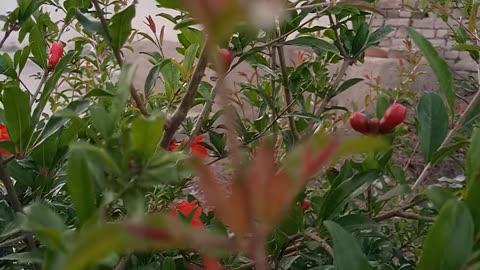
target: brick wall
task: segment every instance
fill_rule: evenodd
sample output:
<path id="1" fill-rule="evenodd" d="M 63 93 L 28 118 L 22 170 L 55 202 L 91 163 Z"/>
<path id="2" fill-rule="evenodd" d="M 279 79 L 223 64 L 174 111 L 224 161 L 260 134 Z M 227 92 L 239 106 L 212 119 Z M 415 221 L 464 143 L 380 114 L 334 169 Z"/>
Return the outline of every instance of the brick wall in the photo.
<path id="1" fill-rule="evenodd" d="M 472 75 L 476 77 L 477 67 L 476 63 L 472 60 L 466 52 L 460 52 L 451 48 L 456 44 L 453 40 L 448 38 L 449 32 L 449 27 L 444 21 L 433 13 L 425 14 L 419 12 L 411 11 L 403 7 L 404 4 L 412 5 L 413 0 L 381 0 L 379 6 L 383 11 L 386 17 L 376 15 L 372 23 L 372 25 L 375 29 L 383 25 L 390 25 L 398 28 L 381 41 L 380 46 L 388 51 L 388 56 L 393 58 L 401 56 L 406 49 L 403 43 L 406 36 L 405 32 L 400 26 L 410 26 L 425 36 L 446 60 L 454 72 L 457 78 L 466 78 Z M 455 18 L 461 18 L 460 10 L 457 9 L 453 10 Z M 448 23 L 454 27 L 458 26 L 455 20 L 449 19 Z"/>

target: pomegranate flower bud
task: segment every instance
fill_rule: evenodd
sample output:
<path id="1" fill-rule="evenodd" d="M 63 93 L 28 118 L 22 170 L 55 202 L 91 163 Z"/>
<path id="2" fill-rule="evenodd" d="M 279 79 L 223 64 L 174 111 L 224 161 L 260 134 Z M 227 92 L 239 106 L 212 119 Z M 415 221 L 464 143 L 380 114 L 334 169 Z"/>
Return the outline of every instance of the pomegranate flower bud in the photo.
<path id="1" fill-rule="evenodd" d="M 368 133 L 371 134 L 378 134 L 380 128 L 379 127 L 379 120 L 377 118 L 373 118 L 369 120 L 368 125 Z"/>
<path id="2" fill-rule="evenodd" d="M 310 201 L 306 200 L 304 200 L 300 203 L 302 204 L 300 204 L 302 209 L 305 210 L 309 209 L 311 204 Z"/>
<path id="3" fill-rule="evenodd" d="M 57 65 L 63 54 L 63 45 L 60 41 L 56 41 L 51 44 L 48 60 L 48 68 L 52 69 Z"/>
<path id="4" fill-rule="evenodd" d="M 405 118 L 406 118 L 407 110 L 403 105 L 399 104 L 395 104 L 391 105 L 386 111 L 383 117 L 380 122 L 380 132 L 383 133 L 387 133 L 389 132 L 397 126 L 404 122 Z"/>
<path id="5" fill-rule="evenodd" d="M 369 129 L 368 128 L 368 120 L 366 116 L 362 113 L 358 112 L 355 112 L 350 116 L 349 121 L 351 127 L 358 132 L 362 133 L 363 134 L 367 133 Z"/>
<path id="6" fill-rule="evenodd" d="M 222 59 L 220 59 L 223 66 L 222 66 L 224 70 L 223 71 L 225 72 L 229 70 L 231 65 L 233 61 L 234 56 L 233 52 L 229 49 L 223 48 L 219 50 L 219 57 Z"/>

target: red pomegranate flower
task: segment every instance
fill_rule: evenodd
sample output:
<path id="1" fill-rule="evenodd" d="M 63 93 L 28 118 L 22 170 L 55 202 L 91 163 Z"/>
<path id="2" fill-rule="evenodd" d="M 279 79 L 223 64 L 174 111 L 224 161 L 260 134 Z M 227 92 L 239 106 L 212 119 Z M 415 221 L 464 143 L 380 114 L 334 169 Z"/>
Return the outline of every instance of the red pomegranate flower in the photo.
<path id="1" fill-rule="evenodd" d="M 234 55 L 231 50 L 226 48 L 223 48 L 219 50 L 219 52 L 220 56 L 222 65 L 223 65 L 224 72 L 226 72 L 229 70 L 233 60 L 234 56 Z"/>
<path id="2" fill-rule="evenodd" d="M 200 144 L 204 137 L 203 135 L 200 135 L 195 137 L 190 148 L 190 153 L 200 158 L 205 158 L 207 155 L 207 150 L 204 146 Z M 172 139 L 167 149 L 169 151 L 176 151 L 180 145 L 180 144 L 175 141 L 175 139 Z M 187 144 L 188 140 L 188 137 L 186 137 L 183 142 L 183 145 Z"/>
<path id="3" fill-rule="evenodd" d="M 7 131 L 6 126 L 0 123 L 0 142 L 3 141 L 10 141 L 10 138 Z M 0 149 L 0 154 L 5 157 L 9 156 L 10 154 L 9 152 L 4 149 Z"/>
<path id="4" fill-rule="evenodd" d="M 52 69 L 57 65 L 61 58 L 63 54 L 63 45 L 60 41 L 56 41 L 51 44 L 48 60 L 48 66 L 51 70 Z"/>
<path id="5" fill-rule="evenodd" d="M 198 135 L 200 136 L 196 136 L 193 141 L 191 147 L 191 153 L 196 156 L 200 158 L 205 158 L 207 155 L 207 149 L 202 145 L 199 143 L 203 140 L 204 136 L 202 135 Z"/>
<path id="6" fill-rule="evenodd" d="M 199 228 L 203 228 L 203 224 L 200 219 L 201 214 L 202 212 L 202 208 L 197 205 L 197 201 L 188 202 L 186 201 L 182 201 L 176 206 L 171 210 L 171 215 L 174 217 L 178 216 L 177 215 L 177 211 L 183 214 L 184 216 L 188 217 L 193 213 L 191 212 L 195 211 L 192 217 L 191 221 L 191 225 L 194 227 Z"/>

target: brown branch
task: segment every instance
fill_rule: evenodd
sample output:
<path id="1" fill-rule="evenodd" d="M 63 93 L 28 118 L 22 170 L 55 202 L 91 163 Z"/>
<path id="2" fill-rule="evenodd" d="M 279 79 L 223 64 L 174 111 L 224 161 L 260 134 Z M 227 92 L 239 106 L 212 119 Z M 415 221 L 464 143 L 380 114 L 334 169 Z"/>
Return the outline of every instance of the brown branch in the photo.
<path id="1" fill-rule="evenodd" d="M 203 122 L 207 114 L 210 113 L 212 107 L 216 96 L 217 92 L 222 88 L 224 79 L 220 78 L 215 85 L 211 93 L 211 95 L 209 99 L 205 104 L 201 112 L 197 118 L 195 124 L 189 137 L 187 143 L 184 147 L 184 153 L 188 153 L 189 150 L 195 138 L 198 134 L 201 128 Z"/>
<path id="2" fill-rule="evenodd" d="M 313 240 L 314 240 L 319 243 L 322 248 L 333 258 L 334 257 L 334 253 L 332 248 L 325 240 L 321 238 L 318 235 L 311 233 L 306 232 L 305 235 Z"/>
<path id="3" fill-rule="evenodd" d="M 130 255 L 126 255 L 122 257 L 117 264 L 113 269 L 114 270 L 124 270 L 128 261 L 130 257 Z"/>
<path id="4" fill-rule="evenodd" d="M 104 29 L 105 38 L 109 44 L 113 51 L 115 57 L 120 67 L 122 67 L 124 63 L 120 50 L 113 47 L 111 43 L 111 38 L 108 32 L 108 23 L 106 20 L 102 10 L 98 1 L 99 0 L 91 0 L 91 1 L 95 8 L 97 14 Z M 132 97 L 136 104 L 136 106 L 140 111 L 143 115 L 148 116 L 149 114 L 144 106 L 144 104 L 142 100 L 136 91 L 132 83 L 129 90 Z"/>
<path id="5" fill-rule="evenodd" d="M 14 25 L 8 29 L 7 30 L 4 35 L 4 36 L 0 42 L 0 49 L 1 49 L 6 41 L 13 31 L 17 30 L 19 28 L 15 25 Z"/>
<path id="6" fill-rule="evenodd" d="M 373 220 L 376 222 L 380 222 L 387 219 L 394 217 L 398 215 L 398 213 L 403 212 L 411 208 L 416 206 L 421 203 L 425 202 L 427 200 L 424 198 L 414 201 L 410 202 L 402 206 L 396 208 L 389 211 L 387 211 L 382 214 L 373 217 Z"/>
<path id="7" fill-rule="evenodd" d="M 199 59 L 192 76 L 188 85 L 187 90 L 180 104 L 172 116 L 168 120 L 166 124 L 164 129 L 164 133 L 160 145 L 165 149 L 167 148 L 170 142 L 178 128 L 185 119 L 192 105 L 200 83 L 204 75 L 205 70 L 207 66 L 208 60 L 208 48 L 207 41 L 205 41 Z"/>
<path id="8" fill-rule="evenodd" d="M 7 198 L 10 205 L 14 210 L 15 212 L 19 213 L 23 212 L 23 208 L 16 191 L 12 179 L 9 174 L 7 168 L 7 164 L 4 163 L 2 155 L 0 155 L 0 179 L 4 186 L 7 192 Z M 35 249 L 35 244 L 31 233 L 27 233 L 25 238 L 26 238 L 27 249 L 31 250 Z"/>
<path id="9" fill-rule="evenodd" d="M 285 100 L 286 104 L 288 105 L 292 103 L 292 96 L 288 83 L 288 75 L 286 67 L 285 58 L 285 56 L 283 46 L 279 46 L 275 48 L 277 48 L 282 76 L 282 80 L 283 84 Z M 292 111 L 290 106 L 287 107 L 287 112 L 290 114 L 287 119 L 288 119 L 289 126 L 292 132 L 294 142 L 298 142 L 299 136 L 296 126 L 295 121 L 293 116 L 291 115 Z"/>

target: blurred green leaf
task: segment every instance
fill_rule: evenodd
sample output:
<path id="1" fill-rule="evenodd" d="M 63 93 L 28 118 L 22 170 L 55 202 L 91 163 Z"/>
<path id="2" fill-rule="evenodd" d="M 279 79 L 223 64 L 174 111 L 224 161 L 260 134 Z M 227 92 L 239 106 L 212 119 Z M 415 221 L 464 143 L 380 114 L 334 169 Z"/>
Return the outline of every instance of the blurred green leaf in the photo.
<path id="1" fill-rule="evenodd" d="M 33 149 L 39 145 L 44 141 L 54 134 L 70 121 L 70 119 L 66 117 L 59 116 L 54 114 L 49 120 L 36 139 L 32 147 Z M 73 112 L 78 115 L 83 114 L 88 108 L 90 104 L 90 100 L 76 100 L 67 105 L 64 110 L 68 110 Z"/>
<path id="2" fill-rule="evenodd" d="M 377 96 L 376 101 L 375 112 L 376 110 L 376 117 L 380 120 L 383 116 L 385 112 L 391 104 L 390 103 L 388 96 L 385 95 L 385 94 L 381 94 Z"/>
<path id="3" fill-rule="evenodd" d="M 386 25 L 382 26 L 369 35 L 368 40 L 366 46 L 369 47 L 374 45 L 378 42 L 384 37 L 395 30 L 395 28 L 389 25 Z"/>
<path id="4" fill-rule="evenodd" d="M 185 80 L 188 79 L 188 78 L 191 73 L 192 72 L 190 72 L 192 68 L 199 48 L 199 44 L 195 43 L 191 45 L 190 45 L 185 52 L 183 63 L 183 69 L 185 73 L 183 77 L 184 77 Z"/>
<path id="5" fill-rule="evenodd" d="M 429 200 L 433 203 L 434 207 L 439 211 L 440 211 L 445 203 L 451 199 L 456 199 L 455 195 L 444 187 L 436 186 L 432 186 L 428 189 L 427 194 L 427 196 Z"/>
<path id="6" fill-rule="evenodd" d="M 471 214 L 465 204 L 455 199 L 451 199 L 443 206 L 435 222 L 430 229 L 423 245 L 423 250 L 418 267 L 419 270 L 446 270 L 461 269 L 464 267 L 472 252 L 474 236 L 474 226 Z"/>
<path id="7" fill-rule="evenodd" d="M 40 30 L 38 25 L 35 25 L 30 31 L 29 40 L 31 51 L 32 54 L 35 61 L 41 68 L 45 68 L 47 64 L 47 47 L 46 42 L 41 30 Z"/>
<path id="8" fill-rule="evenodd" d="M 435 93 L 430 92 L 422 95 L 419 102 L 417 111 L 418 115 L 419 127 L 418 134 L 423 155 L 426 162 L 430 162 L 434 154 L 441 145 L 447 135 L 449 121 L 447 112 L 441 97 Z"/>
<path id="9" fill-rule="evenodd" d="M 27 150 L 28 144 L 32 135 L 33 130 L 30 115 L 30 96 L 28 93 L 24 92 L 17 86 L 4 89 L 2 102 L 5 110 L 5 115 L 6 125 L 10 138 L 10 139 L 21 152 Z"/>
<path id="10" fill-rule="evenodd" d="M 148 98 L 151 94 L 151 92 L 155 86 L 159 74 L 161 69 L 162 65 L 161 63 L 154 65 L 150 70 L 147 76 L 144 87 L 144 93 L 146 98 Z"/>
<path id="11" fill-rule="evenodd" d="M 450 113 L 453 117 L 455 106 L 455 97 L 454 86 L 451 72 L 447 63 L 439 54 L 429 41 L 422 35 L 412 28 L 406 27 L 405 29 L 407 33 L 412 39 L 417 46 L 422 52 L 436 76 L 440 86 L 440 91 L 444 96 L 446 98 Z"/>
<path id="12" fill-rule="evenodd" d="M 335 265 L 335 269 L 340 270 L 368 270 L 372 269 L 369 263 L 367 258 L 363 252 L 357 240 L 348 232 L 339 225 L 331 221 L 325 221 L 324 224 L 331 236 L 333 240 L 334 258 Z"/>
<path id="13" fill-rule="evenodd" d="M 467 189 L 465 195 L 465 203 L 470 209 L 475 225 L 477 233 L 480 229 L 480 187 L 480 163 L 479 165 L 480 157 L 480 128 L 475 128 L 472 135 L 471 139 L 471 143 L 467 154 L 466 169 L 466 179 Z"/>
<path id="14" fill-rule="evenodd" d="M 124 64 L 120 74 L 120 78 L 117 84 L 117 89 L 115 95 L 112 99 L 112 102 L 110 110 L 111 119 L 113 123 L 117 123 L 122 114 L 125 110 L 127 104 L 130 97 L 130 90 L 135 72 L 136 67 L 131 64 Z"/>
<path id="15" fill-rule="evenodd" d="M 10 57 L 7 53 L 3 53 L 5 54 L 0 55 L 0 74 L 5 75 L 9 77 L 14 79 L 17 78 L 17 74 L 13 65 L 12 61 Z"/>
<path id="16" fill-rule="evenodd" d="M 349 179 L 343 182 L 336 187 L 327 191 L 324 196 L 321 206 L 317 214 L 319 219 L 324 220 L 331 219 L 333 215 L 345 206 L 351 199 L 353 194 L 361 187 L 366 183 L 370 183 L 377 179 L 381 175 L 376 171 L 367 171 L 355 175 Z"/>
<path id="17" fill-rule="evenodd" d="M 324 40 L 310 36 L 301 36 L 294 39 L 286 41 L 282 44 L 287 45 L 291 45 L 302 46 L 311 47 L 316 53 L 320 53 L 320 54 L 325 51 L 333 52 L 334 53 L 338 55 L 340 54 L 337 47 L 334 45 Z"/>
<path id="18" fill-rule="evenodd" d="M 466 141 L 460 141 L 446 147 L 443 147 L 437 150 L 433 155 L 431 161 L 433 165 L 434 165 L 441 161 L 446 157 L 460 149 L 468 144 L 468 142 Z"/>
<path id="19" fill-rule="evenodd" d="M 361 78 L 353 78 L 345 81 L 341 84 L 335 92 L 335 95 L 337 95 L 345 91 L 362 81 L 364 80 Z"/>
<path id="20" fill-rule="evenodd" d="M 62 234 L 68 229 L 60 216 L 48 207 L 38 203 L 33 203 L 33 204 L 25 208 L 24 217 L 25 220 L 23 226 L 24 230 L 31 230 L 40 241 L 44 245 L 54 250 L 63 250 L 65 247 L 65 240 Z"/>
<path id="21" fill-rule="evenodd" d="M 57 84 L 61 77 L 67 66 L 71 61 L 76 53 L 75 51 L 70 51 L 60 59 L 59 63 L 55 67 L 51 76 L 47 80 L 40 95 L 40 97 L 36 107 L 33 113 L 32 118 L 33 123 L 37 123 L 40 117 L 43 112 L 46 105 L 52 93 L 57 86 Z"/>
<path id="22" fill-rule="evenodd" d="M 95 104 L 90 107 L 90 120 L 95 129 L 100 132 L 100 133 L 105 139 L 109 139 L 112 135 L 114 131 L 114 127 L 116 123 L 114 121 L 103 104 Z"/>
<path id="23" fill-rule="evenodd" d="M 47 1 L 45 0 L 18 0 L 19 8 L 18 17 L 20 25 L 21 24 L 25 21 L 29 19 L 32 14 L 38 10 L 41 6 L 43 4 Z"/>
<path id="24" fill-rule="evenodd" d="M 118 50 L 121 49 L 131 34 L 132 29 L 131 24 L 132 20 L 135 15 L 135 6 L 136 5 L 132 4 L 112 16 L 108 28 L 108 32 L 110 36 L 111 40 L 111 45 L 113 48 Z"/>
<path id="25" fill-rule="evenodd" d="M 132 122 L 132 127 L 131 129 L 134 146 L 136 151 L 142 155 L 146 159 L 150 159 L 155 152 L 162 137 L 165 120 L 165 115 L 157 113 L 149 117 L 139 116 Z"/>
<path id="26" fill-rule="evenodd" d="M 105 31 L 99 19 L 97 19 L 83 13 L 78 9 L 75 10 L 75 15 L 77 19 L 80 23 L 85 31 L 89 32 L 105 34 Z"/>

